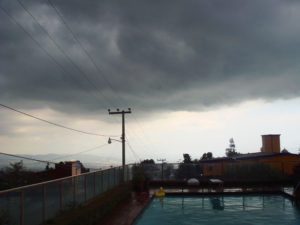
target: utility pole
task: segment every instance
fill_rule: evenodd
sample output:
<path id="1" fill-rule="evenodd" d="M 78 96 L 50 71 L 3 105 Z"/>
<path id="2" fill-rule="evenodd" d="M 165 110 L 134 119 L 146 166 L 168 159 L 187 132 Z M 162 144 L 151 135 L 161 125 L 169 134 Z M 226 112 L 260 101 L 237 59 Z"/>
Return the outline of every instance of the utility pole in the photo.
<path id="1" fill-rule="evenodd" d="M 122 144 L 122 171 L 123 169 L 122 178 L 123 183 L 125 180 L 125 136 L 125 114 L 127 114 L 131 113 L 131 108 L 128 108 L 128 111 L 122 110 L 121 112 L 118 108 L 117 111 L 113 112 L 112 113 L 110 109 L 108 109 L 109 115 L 120 114 L 122 114 L 122 134 L 121 138 Z"/>

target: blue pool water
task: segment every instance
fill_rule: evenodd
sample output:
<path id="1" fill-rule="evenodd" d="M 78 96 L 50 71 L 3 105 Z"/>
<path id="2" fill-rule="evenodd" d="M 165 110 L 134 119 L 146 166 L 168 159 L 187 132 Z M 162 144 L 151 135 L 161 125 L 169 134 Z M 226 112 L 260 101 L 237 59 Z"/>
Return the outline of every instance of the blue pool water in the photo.
<path id="1" fill-rule="evenodd" d="M 195 224 L 212 225 L 266 225 L 270 224 L 275 225 L 296 225 L 300 225 L 300 212 L 299 208 L 295 207 L 291 201 L 283 196 L 278 195 L 229 196 L 211 196 L 169 196 L 162 198 L 154 198 L 149 204 L 143 213 L 138 218 L 134 225 L 187 225 Z"/>

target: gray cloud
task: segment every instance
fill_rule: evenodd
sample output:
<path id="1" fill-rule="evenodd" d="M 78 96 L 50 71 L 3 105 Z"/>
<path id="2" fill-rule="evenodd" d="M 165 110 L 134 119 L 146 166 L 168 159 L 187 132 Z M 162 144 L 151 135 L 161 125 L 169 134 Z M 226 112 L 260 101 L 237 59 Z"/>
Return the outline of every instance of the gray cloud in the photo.
<path id="1" fill-rule="evenodd" d="M 64 51 L 88 77 L 92 86 L 64 55 L 58 50 L 45 33 L 27 13 L 14 1 L 0 1 L 1 7 L 5 8 L 47 51 L 63 68 L 63 70 L 40 49 L 24 32 L 0 10 L 0 96 L 2 102 L 25 108 L 49 106 L 57 110 L 70 113 L 88 111 L 92 114 L 104 109 L 116 106 L 125 107 L 129 106 L 139 110 L 200 110 L 206 107 L 230 104 L 247 100 L 260 98 L 269 100 L 298 97 L 300 93 L 298 86 L 300 82 L 299 70 L 300 48 L 300 3 L 296 1 L 261 1 L 257 0 L 241 1 L 145 1 L 101 1 L 51 1 L 63 15 L 75 34 L 93 58 L 102 73 L 95 69 L 88 58 L 61 21 L 51 6 L 44 2 L 22 0 L 24 4 L 45 28 Z M 114 90 L 111 89 L 105 79 L 109 81 Z"/>

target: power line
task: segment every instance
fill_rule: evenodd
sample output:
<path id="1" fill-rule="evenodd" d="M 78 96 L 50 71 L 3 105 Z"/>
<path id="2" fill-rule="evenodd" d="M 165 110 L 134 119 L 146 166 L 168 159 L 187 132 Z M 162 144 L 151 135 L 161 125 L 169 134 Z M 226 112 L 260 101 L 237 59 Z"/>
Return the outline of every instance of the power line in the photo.
<path id="1" fill-rule="evenodd" d="M 128 151 L 130 152 L 131 159 L 132 157 L 131 161 L 135 163 L 139 161 L 133 153 L 132 151 Z"/>
<path id="2" fill-rule="evenodd" d="M 0 7 L 5 14 L 17 25 L 23 30 L 23 32 L 27 34 L 30 38 L 39 48 L 43 50 L 46 55 L 56 64 L 59 66 L 64 73 L 70 75 L 67 70 L 63 67 L 63 65 L 58 62 L 42 45 L 31 35 L 31 33 L 26 30 L 14 17 L 10 15 L 8 11 L 3 7 L 0 4 Z M 116 137 L 118 135 L 106 135 L 109 136 L 114 136 Z M 72 76 L 71 76 L 73 81 L 76 83 Z M 102 96 L 104 97 L 102 93 L 99 91 Z M 79 83 L 76 84 L 79 86 L 81 86 L 77 84 Z M 86 89 L 83 90 L 87 91 Z"/>
<path id="3" fill-rule="evenodd" d="M 88 77 L 76 64 L 63 50 L 55 41 L 53 38 L 47 31 L 37 20 L 30 12 L 31 11 L 27 10 L 23 3 L 18 0 L 17 0 L 23 9 L 32 17 L 35 22 L 39 24 L 40 28 L 43 29 L 50 39 L 60 51 L 73 65 L 75 67 L 81 72 L 80 74 L 84 76 L 84 77 L 89 83 L 92 86 L 97 90 L 99 91 L 99 92 L 106 101 L 109 102 L 99 89 Z M 75 35 L 71 28 L 64 19 L 64 17 L 60 14 L 58 10 L 53 4 L 50 0 L 48 0 L 49 3 L 55 11 L 60 18 L 63 23 L 70 32 L 72 35 L 74 39 L 80 46 L 88 57 L 96 69 L 104 79 L 109 86 L 113 91 L 119 98 L 121 101 L 121 98 L 114 89 L 109 81 L 104 75 L 97 65 L 92 57 L 89 53 L 84 47 L 79 40 Z M 20 24 L 3 8 L 1 7 L 2 10 L 21 28 L 47 55 L 49 57 L 66 73 L 68 74 L 68 73 L 60 63 L 44 48 L 41 45 L 35 38 L 33 38 L 31 34 Z M 84 132 L 71 128 L 71 130 L 87 134 L 91 134 L 90 132 Z M 53 123 L 51 121 L 50 124 L 54 125 L 59 125 Z M 68 129 L 66 126 L 58 126 Z M 96 134 L 98 136 L 105 136 L 103 135 L 98 135 Z M 111 135 L 105 135 L 108 136 L 113 136 Z M 47 123 L 49 123 L 50 122 L 48 120 Z M 111 102 L 109 103 L 113 105 Z M 141 125 L 139 125 L 141 129 Z"/>
<path id="4" fill-rule="evenodd" d="M 107 143 L 105 144 L 91 148 L 90 149 L 79 152 L 69 155 L 64 156 L 62 157 L 58 157 L 50 160 L 56 161 L 56 160 L 68 157 L 70 157 L 84 153 L 92 151 L 103 147 L 108 145 Z"/>
<path id="5" fill-rule="evenodd" d="M 70 155 L 62 156 L 64 157 L 59 157 L 52 159 L 51 160 L 53 161 L 42 160 L 32 158 L 19 155 L 12 154 L 1 152 L 0 153 L 2 155 L 10 156 L 12 157 L 28 160 L 35 161 L 39 163 L 54 164 L 56 164 L 56 162 L 52 162 L 59 159 L 60 159 L 68 157 L 70 157 L 87 152 L 100 148 L 101 148 L 108 145 L 109 144 L 102 144 L 104 145 L 97 146 L 84 151 L 78 152 L 74 154 Z"/>
<path id="6" fill-rule="evenodd" d="M 111 89 L 119 99 L 121 102 L 122 100 L 122 99 L 115 89 L 104 74 L 103 75 L 103 71 L 99 68 L 95 62 L 95 61 L 91 55 L 82 44 L 76 36 L 72 29 L 68 24 L 64 18 L 64 17 L 59 11 L 55 5 L 50 1 L 52 0 L 47 0 L 49 4 L 54 10 L 59 17 L 61 21 L 65 26 L 72 36 L 73 38 L 79 45 L 89 59 L 90 61 L 99 73 L 104 79 L 105 81 Z M 135 117 L 136 116 L 133 116 L 137 124 L 143 132 L 145 136 L 145 132 L 144 132 L 141 124 L 139 123 Z M 137 134 L 136 136 L 138 137 Z"/>
<path id="7" fill-rule="evenodd" d="M 36 18 L 25 6 L 20 0 L 17 0 L 19 4 L 31 17 L 39 26 L 46 34 L 52 42 L 57 48 L 67 59 L 79 72 L 79 74 L 83 76 L 86 81 L 94 88 L 99 91 L 99 92 L 103 98 L 107 103 L 111 104 L 110 102 L 105 96 L 99 89 L 90 79 L 86 73 L 72 60 L 69 55 L 67 55 L 60 45 L 55 41 L 55 40 L 39 21 Z"/>
<path id="8" fill-rule="evenodd" d="M 12 156 L 12 157 L 24 159 L 34 161 L 45 163 L 49 164 L 48 163 L 54 164 L 56 163 L 44 160 L 40 160 L 27 157 L 23 156 L 22 156 L 11 154 L 0 152 L 0 154 L 8 156 Z"/>
<path id="9" fill-rule="evenodd" d="M 143 133 L 145 134 L 140 136 L 144 137 L 144 140 L 143 140 L 140 138 L 139 138 L 135 140 L 139 141 L 140 144 L 146 148 L 144 149 L 150 152 L 151 151 L 148 147 L 148 146 L 146 142 L 143 141 L 146 140 L 145 133 Z M 133 128 L 132 132 L 127 132 L 130 134 L 127 136 L 132 136 L 134 135 L 136 137 L 140 137 L 136 134 L 140 132 L 138 131 L 136 132 Z M 128 128 L 130 124 L 131 123 L 129 123 Z M 141 127 L 140 129 L 142 129 Z"/>
<path id="10" fill-rule="evenodd" d="M 0 103 L 0 107 L 1 106 L 8 109 L 19 113 L 35 119 L 52 125 L 62 128 L 77 132 L 89 135 L 105 137 L 109 137 L 114 136 L 112 137 L 116 137 L 119 135 L 106 135 L 100 134 L 89 132 L 84 131 L 72 128 L 56 123 L 40 118 L 24 112 L 18 110 L 8 106 Z"/>
<path id="11" fill-rule="evenodd" d="M 71 78 L 73 82 L 80 86 L 69 72 L 64 68 L 62 64 L 57 61 L 43 46 L 31 35 L 31 33 L 26 30 L 14 17 L 10 15 L 8 11 L 3 7 L 0 4 L 0 7 L 5 14 L 25 33 L 26 33 L 33 42 L 52 60 L 65 74 L 70 75 Z M 87 91 L 86 89 L 85 91 Z"/>
<path id="12" fill-rule="evenodd" d="M 121 98 L 114 89 L 110 82 L 109 81 L 95 62 L 95 61 L 91 55 L 82 44 L 76 36 L 72 29 L 68 24 L 64 18 L 64 17 L 50 0 L 48 0 L 49 5 L 51 6 L 59 17 L 61 21 L 65 26 L 67 29 L 71 34 L 73 38 L 79 45 L 89 59 L 90 61 L 99 73 L 104 79 L 105 81 L 108 85 L 114 92 L 119 98 L 120 100 Z"/>
<path id="13" fill-rule="evenodd" d="M 141 160 L 139 157 L 131 147 L 129 147 L 131 145 L 127 143 L 127 144 L 131 152 L 135 158 L 137 162 L 140 162 Z"/>
<path id="14" fill-rule="evenodd" d="M 81 48 L 85 54 L 88 58 L 91 63 L 99 73 L 104 79 L 105 81 L 109 86 L 112 90 L 114 94 L 115 93 L 120 100 L 121 98 L 116 92 L 109 81 L 100 69 L 95 62 L 95 61 L 91 55 L 86 49 L 76 36 L 72 29 L 68 24 L 64 17 L 59 11 L 55 5 L 49 0 L 48 1 L 49 5 L 50 5 L 58 16 L 60 20 L 72 36 L 74 41 L 78 43 L 78 44 Z M 118 108 L 115 105 L 108 101 L 114 108 Z M 94 84 L 92 85 L 98 90 L 99 90 L 97 86 Z M 120 121 L 116 118 L 113 119 L 118 122 Z M 102 97 L 104 95 L 99 91 L 101 93 Z"/>
<path id="15" fill-rule="evenodd" d="M 102 144 L 104 145 L 100 145 L 86 150 L 75 153 L 70 155 L 66 155 L 58 157 L 51 159 L 49 160 L 54 161 L 60 160 L 64 158 L 71 157 L 84 153 L 92 151 L 103 147 L 109 145 L 107 144 Z M 56 163 L 58 162 L 51 162 L 55 164 Z"/>
<path id="16" fill-rule="evenodd" d="M 137 161 L 141 161 L 141 159 L 133 149 L 130 143 L 129 142 L 128 138 L 126 136 L 126 142 L 129 148 L 133 154 L 136 158 L 137 159 L 139 160 Z"/>
<path id="17" fill-rule="evenodd" d="M 73 75 L 66 70 L 63 65 L 56 60 L 55 57 L 54 57 L 33 37 L 30 32 L 27 31 L 15 18 L 9 14 L 9 13 L 4 7 L 0 6 L 0 7 L 5 14 L 17 25 L 23 30 L 23 32 L 27 34 L 30 38 L 39 48 L 43 50 L 43 51 L 54 63 L 60 67 L 63 72 L 71 77 L 73 82 L 77 84 L 78 87 L 82 86 L 80 85 L 79 85 L 77 81 L 73 78 Z M 68 59 L 68 60 L 73 62 L 70 58 L 63 53 Z M 32 16 L 32 14 L 27 10 L 28 14 Z M 25 9 L 23 5 L 19 2 L 21 6 Z M 53 42 L 54 40 L 54 39 L 50 37 L 49 37 Z M 94 84 L 90 81 L 88 82 L 92 85 Z M 87 92 L 89 92 L 89 90 L 83 89 Z M 102 93 L 99 91 L 102 96 L 103 97 L 104 97 Z M 56 43 L 57 48 L 59 48 L 59 47 Z M 89 79 L 86 77 L 85 77 L 85 78 Z M 47 33 L 46 30 L 45 32 Z M 105 100 L 107 101 L 106 98 Z"/>
<path id="18" fill-rule="evenodd" d="M 137 117 L 133 117 L 136 123 L 144 135 L 143 136 L 144 138 L 150 142 L 150 144 L 154 146 L 151 139 L 147 139 L 146 136 L 146 134 L 143 128 L 139 122 L 136 118 Z"/>

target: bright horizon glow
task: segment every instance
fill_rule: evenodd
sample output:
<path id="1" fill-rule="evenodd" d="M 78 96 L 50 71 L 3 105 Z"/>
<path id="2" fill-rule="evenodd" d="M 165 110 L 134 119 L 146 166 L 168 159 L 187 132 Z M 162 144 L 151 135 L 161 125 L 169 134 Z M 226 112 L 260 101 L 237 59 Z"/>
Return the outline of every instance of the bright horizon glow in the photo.
<path id="1" fill-rule="evenodd" d="M 182 153 L 189 153 L 193 159 L 198 159 L 206 152 L 212 152 L 215 158 L 225 156 L 225 150 L 228 146 L 230 137 L 234 138 L 238 152 L 247 153 L 260 151 L 262 134 L 281 134 L 281 149 L 285 148 L 291 152 L 297 154 L 300 145 L 297 137 L 300 118 L 300 98 L 295 99 L 266 102 L 261 100 L 249 101 L 231 106 L 226 106 L 218 109 L 201 112 L 192 112 L 182 111 L 158 114 L 150 119 L 141 120 L 142 127 L 137 126 L 134 120 L 128 114 L 126 126 L 127 136 L 134 150 L 140 159 L 151 159 L 166 158 L 168 162 L 177 162 L 182 159 Z M 0 113 L 5 120 L 4 124 L 11 128 L 9 132 L 0 136 L 1 148 L 3 152 L 19 154 L 72 154 L 99 145 L 107 143 L 107 138 L 94 137 L 75 133 L 45 124 L 15 113 L 3 109 Z M 31 110 L 30 113 L 73 127 L 84 130 L 101 133 L 120 134 L 121 124 L 94 120 L 68 116 L 48 109 L 41 110 Z M 117 142 L 86 154 L 102 156 L 103 159 L 121 161 L 121 145 Z M 139 161 L 133 155 L 130 149 L 126 147 L 127 162 Z"/>

